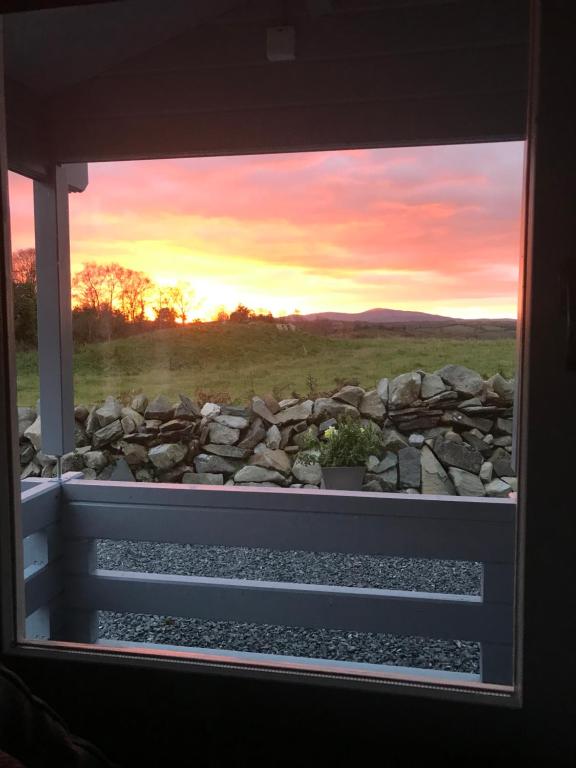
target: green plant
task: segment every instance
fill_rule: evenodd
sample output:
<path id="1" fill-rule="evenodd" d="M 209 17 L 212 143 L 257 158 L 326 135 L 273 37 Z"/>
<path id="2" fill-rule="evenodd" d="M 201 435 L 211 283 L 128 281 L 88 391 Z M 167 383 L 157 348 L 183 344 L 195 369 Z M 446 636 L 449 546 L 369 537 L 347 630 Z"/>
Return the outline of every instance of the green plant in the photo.
<path id="1" fill-rule="evenodd" d="M 362 466 L 371 454 L 379 455 L 381 451 L 381 434 L 377 428 L 371 424 L 364 426 L 358 420 L 354 420 L 349 417 L 345 417 L 338 420 L 336 426 L 328 428 L 320 438 L 309 433 L 303 443 L 304 452 L 299 454 L 300 463 L 307 464 L 319 463 L 322 467 L 347 466 Z"/>

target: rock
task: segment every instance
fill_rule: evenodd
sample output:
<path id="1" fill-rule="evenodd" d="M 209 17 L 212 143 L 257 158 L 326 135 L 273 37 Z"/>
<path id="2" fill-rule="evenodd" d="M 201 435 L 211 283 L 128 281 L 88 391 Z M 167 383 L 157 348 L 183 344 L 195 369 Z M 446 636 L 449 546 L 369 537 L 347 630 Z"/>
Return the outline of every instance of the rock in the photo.
<path id="1" fill-rule="evenodd" d="M 492 444 L 497 447 L 508 447 L 512 446 L 513 442 L 513 437 L 509 435 L 505 435 L 493 439 Z"/>
<path id="2" fill-rule="evenodd" d="M 83 479 L 86 480 L 96 480 L 97 478 L 97 474 L 96 470 L 90 468 L 86 468 L 82 470 Z"/>
<path id="3" fill-rule="evenodd" d="M 252 412 L 269 424 L 276 424 L 276 417 L 270 410 L 263 399 L 259 397 L 253 397 L 251 401 L 251 406 Z"/>
<path id="4" fill-rule="evenodd" d="M 131 405 L 132 409 L 136 411 L 142 415 L 144 414 L 148 405 L 148 398 L 143 394 L 137 394 L 132 400 Z"/>
<path id="5" fill-rule="evenodd" d="M 74 443 L 76 448 L 90 447 L 91 442 L 90 438 L 84 428 L 83 424 L 75 420 L 74 423 Z"/>
<path id="6" fill-rule="evenodd" d="M 453 365 L 447 365 L 435 372 L 443 381 L 451 386 L 457 393 L 471 397 L 475 397 L 482 394 L 485 389 L 485 384 L 481 376 L 476 372 L 464 366 L 451 364 Z"/>
<path id="7" fill-rule="evenodd" d="M 55 465 L 57 461 L 57 457 L 53 455 L 47 454 L 41 451 L 38 451 L 35 457 L 35 461 L 40 464 L 43 468 L 49 466 L 51 467 Z"/>
<path id="8" fill-rule="evenodd" d="M 314 403 L 312 400 L 307 400 L 302 403 L 280 411 L 276 415 L 276 424 L 281 426 L 297 422 L 306 421 L 312 414 Z"/>
<path id="9" fill-rule="evenodd" d="M 135 478 L 128 464 L 124 458 L 119 458 L 113 467 L 109 480 L 112 481 L 134 482 Z"/>
<path id="10" fill-rule="evenodd" d="M 468 430 L 475 428 L 484 433 L 488 433 L 491 431 L 493 422 L 488 419 L 484 419 L 480 417 L 473 417 L 458 411 L 446 411 L 440 419 L 441 424 Z"/>
<path id="11" fill-rule="evenodd" d="M 272 394 L 268 393 L 263 396 L 264 402 L 272 414 L 276 414 L 281 408 L 277 400 Z"/>
<path id="12" fill-rule="evenodd" d="M 478 475 L 483 462 L 483 456 L 466 442 L 458 443 L 440 436 L 434 440 L 433 449 L 435 454 L 440 461 L 445 465 L 462 469 Z"/>
<path id="13" fill-rule="evenodd" d="M 162 436 L 168 433 L 181 432 L 179 433 L 192 434 L 195 426 L 186 420 L 176 419 L 172 419 L 159 425 L 159 431 Z"/>
<path id="14" fill-rule="evenodd" d="M 266 444 L 262 442 L 256 445 L 253 450 L 253 453 L 257 455 L 266 450 L 267 450 L 267 448 Z"/>
<path id="15" fill-rule="evenodd" d="M 486 495 L 492 497 L 503 498 L 507 498 L 512 490 L 513 490 L 511 486 L 500 478 L 495 478 L 485 486 Z"/>
<path id="16" fill-rule="evenodd" d="M 79 405 L 74 408 L 74 416 L 75 420 L 81 423 L 85 422 L 89 414 L 89 409 L 85 406 Z"/>
<path id="17" fill-rule="evenodd" d="M 105 399 L 105 403 L 96 410 L 96 416 L 99 427 L 104 427 L 121 418 L 122 405 L 115 397 L 110 396 Z"/>
<path id="18" fill-rule="evenodd" d="M 389 386 L 389 406 L 392 408 L 401 408 L 409 406 L 419 399 L 421 387 L 421 374 L 414 372 L 401 374 L 392 380 Z"/>
<path id="19" fill-rule="evenodd" d="M 121 410 L 121 418 L 131 418 L 138 428 L 143 425 L 145 421 L 144 417 L 137 411 L 130 407 L 123 407 Z"/>
<path id="20" fill-rule="evenodd" d="M 217 473 L 200 473 L 188 472 L 183 475 L 181 483 L 186 484 L 216 485 L 224 485 L 224 478 L 223 474 Z"/>
<path id="21" fill-rule="evenodd" d="M 362 492 L 382 492 L 382 487 L 378 479 L 372 479 L 367 476 L 364 483 L 362 487 Z"/>
<path id="22" fill-rule="evenodd" d="M 425 373 L 422 378 L 421 391 L 420 395 L 422 399 L 428 399 L 450 390 L 438 374 L 431 374 Z"/>
<path id="23" fill-rule="evenodd" d="M 421 454 L 422 493 L 436 495 L 455 495 L 456 492 L 453 484 L 445 470 L 432 451 L 428 446 L 423 446 Z"/>
<path id="24" fill-rule="evenodd" d="M 342 389 L 332 396 L 334 399 L 345 402 L 357 408 L 365 394 L 365 390 L 358 386 L 346 385 Z"/>
<path id="25" fill-rule="evenodd" d="M 425 402 L 428 407 L 434 406 L 439 407 L 446 407 L 450 403 L 452 406 L 458 399 L 458 393 L 451 390 L 447 390 L 427 399 Z"/>
<path id="26" fill-rule="evenodd" d="M 420 451 L 414 447 L 401 448 L 398 454 L 398 481 L 399 487 L 404 489 L 411 488 L 420 488 L 421 478 Z"/>
<path id="27" fill-rule="evenodd" d="M 336 427 L 338 422 L 336 418 L 330 418 L 320 423 L 317 427 L 317 434 L 322 434 L 331 427 Z"/>
<path id="28" fill-rule="evenodd" d="M 494 451 L 489 458 L 493 465 L 495 474 L 499 477 L 508 476 L 514 476 L 515 473 L 511 463 L 511 458 L 504 448 L 498 447 Z"/>
<path id="29" fill-rule="evenodd" d="M 377 467 L 381 460 L 376 456 L 372 455 L 368 457 L 365 463 L 366 469 L 368 473 L 373 472 L 375 467 Z"/>
<path id="30" fill-rule="evenodd" d="M 288 399 L 284 399 L 280 401 L 279 400 L 279 405 L 280 409 L 285 409 L 293 406 L 297 404 L 298 404 L 299 400 L 298 398 L 290 398 Z"/>
<path id="31" fill-rule="evenodd" d="M 423 435 L 416 433 L 410 435 L 408 440 L 409 446 L 416 448 L 423 448 L 425 441 L 425 439 Z"/>
<path id="32" fill-rule="evenodd" d="M 377 385 L 376 390 L 384 405 L 388 404 L 389 396 L 389 382 L 388 378 L 382 378 Z"/>
<path id="33" fill-rule="evenodd" d="M 498 435 L 513 436 L 513 420 L 511 419 L 497 418 L 494 427 L 494 433 Z"/>
<path id="34" fill-rule="evenodd" d="M 143 427 L 146 431 L 150 431 L 156 433 L 158 433 L 162 425 L 162 421 L 158 419 L 147 419 L 144 423 Z"/>
<path id="35" fill-rule="evenodd" d="M 154 478 L 152 471 L 146 468 L 141 468 L 135 471 L 135 475 L 136 479 L 140 482 L 153 482 Z"/>
<path id="36" fill-rule="evenodd" d="M 476 430 L 472 431 L 463 432 L 461 436 L 465 441 L 479 452 L 486 458 L 492 453 L 492 447 L 486 443 L 483 439 L 478 437 L 474 432 L 480 433 Z"/>
<path id="37" fill-rule="evenodd" d="M 20 476 L 22 480 L 33 477 L 40 477 L 42 469 L 40 465 L 33 461 L 31 461 L 23 470 Z"/>
<path id="38" fill-rule="evenodd" d="M 500 479 L 507 483 L 511 487 L 512 491 L 516 492 L 518 489 L 518 482 L 516 477 L 512 476 L 504 476 Z"/>
<path id="39" fill-rule="evenodd" d="M 210 444 L 203 445 L 204 452 L 209 453 L 228 458 L 239 459 L 244 459 L 247 455 L 249 451 L 239 446 L 224 444 Z"/>
<path id="40" fill-rule="evenodd" d="M 246 466 L 235 473 L 234 478 L 235 483 L 259 483 L 268 482 L 276 484 L 284 485 L 286 481 L 282 474 L 276 471 L 257 466 Z"/>
<path id="41" fill-rule="evenodd" d="M 233 429 L 243 430 L 249 426 L 249 420 L 244 417 L 224 414 L 220 414 L 215 417 L 214 420 L 217 423 Z"/>
<path id="42" fill-rule="evenodd" d="M 487 461 L 482 464 L 479 474 L 480 479 L 484 482 L 488 483 L 492 480 L 493 472 L 493 463 Z"/>
<path id="43" fill-rule="evenodd" d="M 378 474 L 380 484 L 383 491 L 388 492 L 395 492 L 398 487 L 398 470 L 397 466 L 393 466 Z"/>
<path id="44" fill-rule="evenodd" d="M 279 449 L 282 438 L 281 432 L 276 425 L 272 425 L 266 432 L 266 443 L 267 447 L 273 450 Z"/>
<path id="45" fill-rule="evenodd" d="M 398 464 L 398 455 L 395 453 L 387 452 L 384 456 L 370 471 L 376 474 L 386 473 L 390 468 L 396 468 Z"/>
<path id="46" fill-rule="evenodd" d="M 42 468 L 40 475 L 43 478 L 51 478 L 56 477 L 57 473 L 56 464 L 51 464 L 53 465 L 48 465 Z"/>
<path id="47" fill-rule="evenodd" d="M 204 473 L 229 474 L 235 472 L 239 469 L 239 463 L 221 456 L 203 453 L 199 453 L 194 459 L 194 465 L 197 473 Z"/>
<path id="48" fill-rule="evenodd" d="M 121 421 L 122 429 L 125 434 L 131 434 L 137 431 L 137 426 L 133 419 L 129 417 L 122 417 Z"/>
<path id="49" fill-rule="evenodd" d="M 35 422 L 37 417 L 37 413 L 34 409 L 27 407 L 18 407 L 18 416 L 19 438 L 21 439 L 24 435 L 25 431 Z"/>
<path id="50" fill-rule="evenodd" d="M 253 447 L 264 439 L 266 435 L 266 430 L 261 419 L 257 417 L 250 425 L 246 433 L 240 442 L 239 447 L 246 450 L 251 450 Z"/>
<path id="51" fill-rule="evenodd" d="M 149 403 L 145 411 L 145 417 L 147 420 L 154 419 L 162 421 L 168 421 L 174 417 L 174 409 L 173 405 L 167 397 L 163 395 L 159 395 Z"/>
<path id="52" fill-rule="evenodd" d="M 493 391 L 506 403 L 513 403 L 515 396 L 515 383 L 514 379 L 508 381 L 498 373 L 488 379 L 488 384 L 492 387 Z"/>
<path id="53" fill-rule="evenodd" d="M 361 415 L 380 422 L 386 415 L 386 409 L 383 401 L 377 390 L 371 390 L 364 395 L 360 402 L 358 407 Z"/>
<path id="54" fill-rule="evenodd" d="M 316 463 L 309 465 L 304 464 L 297 458 L 292 467 L 292 474 L 299 482 L 316 486 L 320 484 L 322 477 L 320 464 Z"/>
<path id="55" fill-rule="evenodd" d="M 235 429 L 213 421 L 209 426 L 209 438 L 211 443 L 230 445 L 237 443 L 240 434 L 239 429 Z"/>
<path id="56" fill-rule="evenodd" d="M 179 394 L 180 402 L 174 405 L 173 409 L 174 411 L 174 417 L 187 420 L 195 420 L 201 416 L 201 412 L 198 404 L 183 394 Z"/>
<path id="57" fill-rule="evenodd" d="M 148 450 L 144 446 L 136 444 L 123 443 L 122 450 L 126 461 L 130 467 L 138 467 L 144 465 L 148 460 Z"/>
<path id="58" fill-rule="evenodd" d="M 160 470 L 166 470 L 170 469 L 180 462 L 185 458 L 187 451 L 187 447 L 178 443 L 166 443 L 154 447 L 149 450 L 148 455 L 149 460 L 153 463 L 156 468 Z"/>
<path id="59" fill-rule="evenodd" d="M 396 453 L 403 448 L 408 447 L 408 443 L 403 436 L 393 429 L 384 429 L 382 435 L 382 447 L 384 451 L 392 451 Z"/>
<path id="60" fill-rule="evenodd" d="M 242 482 L 236 483 L 235 481 L 234 485 L 241 487 L 268 487 L 277 488 L 278 486 L 275 482 Z"/>
<path id="61" fill-rule="evenodd" d="M 331 398 L 318 398 L 314 401 L 313 414 L 317 422 L 321 422 L 328 419 L 342 417 L 359 418 L 359 411 L 354 407 L 349 404 L 338 401 Z"/>
<path id="62" fill-rule="evenodd" d="M 23 436 L 27 438 L 32 444 L 37 451 L 41 449 L 42 440 L 41 431 L 41 420 L 39 416 L 38 416 L 33 423 L 24 430 Z"/>
<path id="63" fill-rule="evenodd" d="M 309 440 L 317 437 L 319 433 L 319 429 L 315 424 L 311 424 L 305 431 L 298 434 L 294 434 L 292 437 L 292 443 L 299 448 L 305 450 L 308 444 Z M 288 450 L 289 446 L 286 446 L 287 451 Z"/>
<path id="64" fill-rule="evenodd" d="M 483 483 L 477 475 L 455 467 L 450 467 L 448 473 L 455 487 L 457 495 L 462 496 L 485 496 L 486 494 Z"/>
<path id="65" fill-rule="evenodd" d="M 460 410 L 466 410 L 471 408 L 482 407 L 482 401 L 477 397 L 473 397 L 475 398 L 470 398 L 466 400 L 462 401 L 457 405 Z"/>
<path id="66" fill-rule="evenodd" d="M 271 450 L 266 448 L 252 457 L 249 462 L 250 465 L 263 467 L 267 469 L 272 469 L 286 475 L 290 474 L 291 468 L 291 462 L 289 456 L 282 450 Z"/>
<path id="67" fill-rule="evenodd" d="M 99 427 L 98 419 L 96 414 L 97 406 L 93 406 L 90 410 L 87 418 L 85 423 L 85 427 L 86 433 L 91 437 Z"/>
<path id="68" fill-rule="evenodd" d="M 218 404 L 210 402 L 206 402 L 202 407 L 200 412 L 202 417 L 209 418 L 213 418 L 221 413 L 221 408 Z"/>
<path id="69" fill-rule="evenodd" d="M 63 454 L 61 461 L 60 470 L 64 476 L 67 472 L 78 472 L 84 468 L 84 460 L 81 455 L 73 452 Z"/>
<path id="70" fill-rule="evenodd" d="M 121 422 L 119 419 L 97 430 L 92 437 L 92 447 L 96 450 L 120 438 L 124 433 Z"/>
<path id="71" fill-rule="evenodd" d="M 25 442 L 19 446 L 19 457 L 21 468 L 27 465 L 35 458 L 36 451 L 33 445 L 29 442 Z"/>

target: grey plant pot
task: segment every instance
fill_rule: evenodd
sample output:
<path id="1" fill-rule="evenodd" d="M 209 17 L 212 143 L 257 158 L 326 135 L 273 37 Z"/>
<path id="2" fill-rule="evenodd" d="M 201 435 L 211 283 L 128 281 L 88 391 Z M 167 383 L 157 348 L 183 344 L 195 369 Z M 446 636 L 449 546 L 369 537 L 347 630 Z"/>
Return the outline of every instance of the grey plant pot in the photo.
<path id="1" fill-rule="evenodd" d="M 361 490 L 366 470 L 365 467 L 359 466 L 353 467 L 322 467 L 322 480 L 321 487 L 330 490 Z"/>

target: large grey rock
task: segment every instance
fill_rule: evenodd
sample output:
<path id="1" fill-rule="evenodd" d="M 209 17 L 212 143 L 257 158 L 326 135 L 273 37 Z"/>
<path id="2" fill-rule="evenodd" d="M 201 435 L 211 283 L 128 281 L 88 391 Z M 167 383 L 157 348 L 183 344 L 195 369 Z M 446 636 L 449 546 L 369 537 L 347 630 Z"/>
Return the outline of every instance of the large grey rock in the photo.
<path id="1" fill-rule="evenodd" d="M 377 385 L 376 390 L 385 406 L 389 399 L 389 378 L 382 378 Z"/>
<path id="2" fill-rule="evenodd" d="M 249 464 L 274 470 L 286 475 L 290 473 L 291 469 L 291 462 L 287 453 L 282 450 L 272 450 L 266 448 L 250 458 Z"/>
<path id="3" fill-rule="evenodd" d="M 483 461 L 483 457 L 480 453 L 467 443 L 463 442 L 456 442 L 443 436 L 439 436 L 434 440 L 433 449 L 435 454 L 440 461 L 445 465 L 462 469 L 475 474 L 479 474 Z"/>
<path id="4" fill-rule="evenodd" d="M 34 461 L 31 461 L 23 470 L 20 476 L 22 480 L 33 477 L 40 477 L 42 471 L 42 467 Z"/>
<path id="5" fill-rule="evenodd" d="M 41 449 L 42 442 L 41 427 L 41 420 L 39 416 L 38 416 L 33 423 L 24 430 L 23 436 L 27 438 L 32 444 L 37 451 Z"/>
<path id="6" fill-rule="evenodd" d="M 424 446 L 425 440 L 424 436 L 418 433 L 414 433 L 409 435 L 409 439 L 408 441 L 410 446 L 416 448 L 421 448 Z"/>
<path id="7" fill-rule="evenodd" d="M 318 463 L 308 465 L 304 464 L 297 458 L 292 467 L 292 474 L 299 482 L 316 486 L 320 484 L 322 477 L 321 468 Z"/>
<path id="8" fill-rule="evenodd" d="M 408 447 L 408 441 L 394 429 L 384 429 L 382 433 L 382 447 L 384 451 L 392 451 L 396 453 L 403 448 Z"/>
<path id="9" fill-rule="evenodd" d="M 120 482 L 118 481 L 129 482 L 134 482 L 135 478 L 125 458 L 119 458 L 115 463 L 109 478 L 111 481 Z"/>
<path id="10" fill-rule="evenodd" d="M 514 379 L 508 381 L 498 373 L 488 379 L 488 383 L 494 391 L 504 402 L 508 404 L 514 402 L 515 392 L 515 384 Z"/>
<path id="11" fill-rule="evenodd" d="M 380 474 L 388 471 L 389 469 L 396 468 L 398 464 L 398 454 L 391 452 L 387 452 L 381 460 L 371 466 L 369 471 L 376 474 Z"/>
<path id="12" fill-rule="evenodd" d="M 266 435 L 266 431 L 262 419 L 256 418 L 250 425 L 242 440 L 239 442 L 239 447 L 250 451 L 256 445 L 264 439 Z"/>
<path id="13" fill-rule="evenodd" d="M 84 469 L 84 460 L 82 455 L 75 452 L 68 452 L 61 457 L 61 470 L 62 474 L 70 472 L 80 471 Z"/>
<path id="14" fill-rule="evenodd" d="M 158 419 L 162 421 L 167 421 L 173 418 L 174 413 L 174 409 L 173 405 L 167 397 L 163 395 L 159 395 L 149 403 L 144 414 L 146 419 Z"/>
<path id="15" fill-rule="evenodd" d="M 97 431 L 99 427 L 98 418 L 96 414 L 97 406 L 91 406 L 90 410 L 84 425 L 85 430 L 88 436 L 92 436 L 96 430 Z"/>
<path id="16" fill-rule="evenodd" d="M 83 405 L 79 405 L 74 407 L 74 416 L 75 420 L 81 423 L 85 422 L 89 414 L 89 409 Z"/>
<path id="17" fill-rule="evenodd" d="M 240 430 L 244 429 L 249 426 L 249 420 L 243 417 L 225 414 L 220 414 L 215 417 L 214 420 L 217 423 L 230 428 Z"/>
<path id="18" fill-rule="evenodd" d="M 511 462 L 511 458 L 504 448 L 497 447 L 491 455 L 490 458 L 494 468 L 494 472 L 498 477 L 509 476 L 513 476 L 515 473 Z"/>
<path id="19" fill-rule="evenodd" d="M 314 401 L 313 414 L 317 422 L 323 421 L 332 418 L 344 417 L 359 418 L 359 412 L 357 408 L 349 404 L 329 398 L 318 398 Z"/>
<path id="20" fill-rule="evenodd" d="M 209 418 L 214 418 L 221 413 L 221 408 L 218 404 L 210 402 L 206 402 L 202 407 L 200 412 L 202 417 Z"/>
<path id="21" fill-rule="evenodd" d="M 166 443 L 154 447 L 149 450 L 148 455 L 149 460 L 153 463 L 156 468 L 160 470 L 166 470 L 173 467 L 184 459 L 187 453 L 187 447 L 178 443 Z"/>
<path id="22" fill-rule="evenodd" d="M 365 390 L 359 386 L 347 385 L 333 395 L 334 399 L 345 402 L 357 408 L 365 394 Z"/>
<path id="23" fill-rule="evenodd" d="M 478 416 L 473 417 L 462 412 L 453 410 L 455 411 L 447 411 L 441 416 L 440 423 L 446 426 L 451 426 L 455 428 L 470 430 L 474 428 L 478 429 L 483 433 L 488 433 L 491 431 L 493 424 L 492 420 L 483 418 Z"/>
<path id="24" fill-rule="evenodd" d="M 104 427 L 119 419 L 120 419 L 122 411 L 122 405 L 115 397 L 110 396 L 105 399 L 105 403 L 96 410 L 96 415 L 99 427 Z"/>
<path id="25" fill-rule="evenodd" d="M 57 457 L 54 455 L 47 454 L 42 451 L 38 451 L 34 460 L 38 463 L 44 468 L 48 466 L 54 466 L 57 461 Z"/>
<path id="26" fill-rule="evenodd" d="M 26 407 L 18 407 L 18 416 L 19 438 L 21 439 L 24 435 L 26 430 L 35 422 L 37 417 L 37 413 L 34 409 Z"/>
<path id="27" fill-rule="evenodd" d="M 179 394 L 179 398 L 180 402 L 174 405 L 174 417 L 189 420 L 193 420 L 198 418 L 201 416 L 200 409 L 197 403 L 186 396 L 182 394 Z"/>
<path id="28" fill-rule="evenodd" d="M 500 498 L 507 498 L 513 489 L 509 484 L 500 478 L 496 478 L 485 485 L 486 496 Z"/>
<path id="29" fill-rule="evenodd" d="M 92 437 L 92 445 L 94 449 L 98 449 L 120 438 L 124 433 L 121 422 L 119 419 L 97 430 Z"/>
<path id="30" fill-rule="evenodd" d="M 142 394 L 138 394 L 132 399 L 131 406 L 132 408 L 142 415 L 144 414 L 148 405 L 148 399 L 146 395 Z"/>
<path id="31" fill-rule="evenodd" d="M 224 444 L 214 444 L 210 443 L 203 446 L 203 452 L 209 453 L 228 458 L 239 459 L 245 458 L 249 451 L 239 446 Z"/>
<path id="32" fill-rule="evenodd" d="M 494 434 L 499 435 L 512 437 L 513 433 L 513 419 L 497 418 L 494 427 Z"/>
<path id="33" fill-rule="evenodd" d="M 389 404 L 391 408 L 402 408 L 407 407 L 419 399 L 421 386 L 421 375 L 415 371 L 398 375 L 390 382 L 389 391 Z"/>
<path id="34" fill-rule="evenodd" d="M 483 482 L 488 483 L 492 480 L 493 474 L 493 464 L 488 461 L 483 463 L 479 473 L 479 477 Z"/>
<path id="35" fill-rule="evenodd" d="M 83 447 L 90 446 L 91 441 L 84 427 L 84 424 L 75 420 L 74 423 L 74 443 L 77 448 Z"/>
<path id="36" fill-rule="evenodd" d="M 292 423 L 306 421 L 312 414 L 314 403 L 312 400 L 307 400 L 299 404 L 284 410 L 281 410 L 275 414 L 276 424 L 283 426 Z"/>
<path id="37" fill-rule="evenodd" d="M 449 389 L 440 376 L 436 374 L 430 374 L 426 373 L 422 378 L 421 391 L 421 395 L 422 399 L 427 399 L 433 397 L 446 391 Z"/>
<path id="38" fill-rule="evenodd" d="M 273 450 L 279 449 L 282 439 L 282 435 L 279 429 L 276 425 L 271 425 L 266 433 L 266 443 L 267 447 Z"/>
<path id="39" fill-rule="evenodd" d="M 204 473 L 229 474 L 239 470 L 239 462 L 223 457 L 211 454 L 201 453 L 196 456 L 193 463 L 198 473 Z"/>
<path id="40" fill-rule="evenodd" d="M 451 386 L 454 390 L 462 395 L 466 395 L 470 397 L 474 397 L 482 394 L 485 389 L 485 384 L 481 376 L 475 371 L 464 366 L 451 364 L 439 369 L 435 373 L 441 377 L 443 381 Z"/>
<path id="41" fill-rule="evenodd" d="M 358 407 L 361 415 L 380 422 L 384 417 L 386 413 L 386 409 L 383 401 L 377 390 L 371 390 L 364 395 L 361 400 Z"/>
<path id="42" fill-rule="evenodd" d="M 183 475 L 181 483 L 186 484 L 218 485 L 224 485 L 224 479 L 223 474 L 217 473 L 196 473 L 188 472 Z"/>
<path id="43" fill-rule="evenodd" d="M 293 406 L 298 404 L 299 400 L 298 398 L 288 398 L 286 399 L 280 400 L 278 404 L 280 408 L 281 409 L 286 409 Z"/>
<path id="44" fill-rule="evenodd" d="M 123 442 L 122 447 L 122 451 L 126 460 L 130 467 L 139 467 L 148 462 L 148 451 L 146 447 L 142 445 L 134 444 Z"/>
<path id="45" fill-rule="evenodd" d="M 107 457 L 105 453 L 101 451 L 94 450 L 88 452 L 84 454 L 84 462 L 86 467 L 98 471 L 102 470 L 108 463 Z M 139 445 L 134 447 L 140 447 Z"/>
<path id="46" fill-rule="evenodd" d="M 235 429 L 216 422 L 211 422 L 208 430 L 210 443 L 232 445 L 238 442 L 240 432 L 239 429 Z"/>
<path id="47" fill-rule="evenodd" d="M 421 483 L 420 450 L 411 447 L 401 449 L 398 453 L 398 477 L 399 487 L 403 489 L 412 488 L 419 488 Z"/>
<path id="48" fill-rule="evenodd" d="M 276 417 L 270 410 L 263 399 L 259 397 L 253 397 L 251 401 L 251 406 L 252 412 L 269 424 L 276 424 Z"/>
<path id="49" fill-rule="evenodd" d="M 456 492 L 453 484 L 445 470 L 432 451 L 428 446 L 423 446 L 421 453 L 422 491 L 423 494 L 443 495 L 455 495 Z"/>
<path id="50" fill-rule="evenodd" d="M 271 393 L 263 394 L 262 400 L 263 399 L 266 405 L 272 414 L 276 414 L 281 408 L 277 400 Z"/>
<path id="51" fill-rule="evenodd" d="M 20 465 L 23 467 L 27 465 L 34 459 L 36 452 L 35 448 L 31 443 L 27 441 L 19 445 L 19 453 Z"/>
<path id="52" fill-rule="evenodd" d="M 269 482 L 277 484 L 284 485 L 286 481 L 283 475 L 276 471 L 257 466 L 246 466 L 235 473 L 234 478 L 235 483 L 256 483 Z"/>
<path id="53" fill-rule="evenodd" d="M 137 428 L 144 424 L 145 419 L 139 412 L 134 409 L 130 407 L 123 407 L 121 410 L 121 418 L 130 418 L 135 424 Z"/>
<path id="54" fill-rule="evenodd" d="M 477 475 L 455 467 L 450 467 L 448 471 L 450 477 L 455 487 L 457 495 L 462 496 L 485 496 L 486 494 L 483 483 Z"/>

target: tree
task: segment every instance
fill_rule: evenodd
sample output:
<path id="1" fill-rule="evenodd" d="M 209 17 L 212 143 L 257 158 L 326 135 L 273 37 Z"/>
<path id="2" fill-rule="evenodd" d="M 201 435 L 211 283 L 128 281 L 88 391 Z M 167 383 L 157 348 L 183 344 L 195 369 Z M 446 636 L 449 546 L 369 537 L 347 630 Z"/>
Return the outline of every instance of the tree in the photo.
<path id="1" fill-rule="evenodd" d="M 12 255 L 12 266 L 15 334 L 16 342 L 26 346 L 35 346 L 37 342 L 37 289 L 36 266 L 36 253 L 34 248 L 16 250 Z"/>
<path id="2" fill-rule="evenodd" d="M 231 322 L 240 323 L 247 322 L 255 317 L 255 312 L 244 305 L 240 303 L 234 311 L 230 313 L 230 317 L 229 318 Z"/>
<path id="3" fill-rule="evenodd" d="M 142 321 L 145 317 L 146 306 L 148 297 L 153 289 L 153 284 L 151 280 L 145 273 L 127 269 L 123 277 L 122 288 L 120 299 L 123 313 L 129 322 L 134 323 L 138 321 Z"/>
<path id="4" fill-rule="evenodd" d="M 18 285 L 33 285 L 36 290 L 36 255 L 35 248 L 28 248 L 15 251 L 12 255 L 12 278 L 14 283 Z"/>

